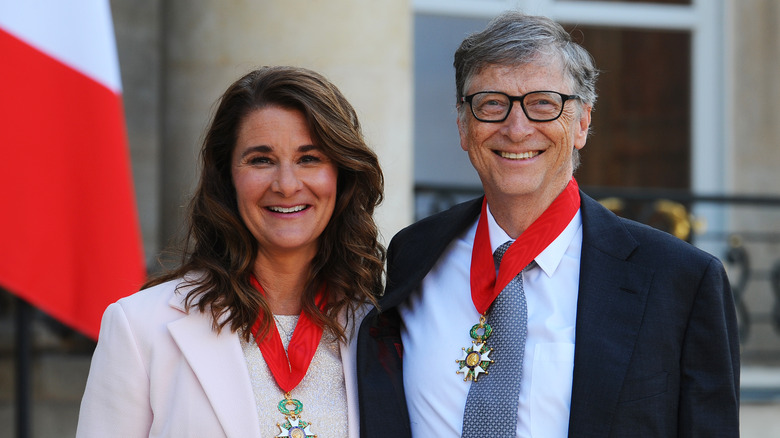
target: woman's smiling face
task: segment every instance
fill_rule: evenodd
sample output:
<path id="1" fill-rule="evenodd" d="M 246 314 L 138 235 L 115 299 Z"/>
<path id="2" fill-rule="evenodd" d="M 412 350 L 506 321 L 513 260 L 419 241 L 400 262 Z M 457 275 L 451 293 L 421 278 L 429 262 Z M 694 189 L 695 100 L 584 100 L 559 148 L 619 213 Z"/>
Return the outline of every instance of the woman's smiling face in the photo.
<path id="1" fill-rule="evenodd" d="M 232 177 L 237 199 L 239 213 L 244 223 L 257 241 L 262 252 L 277 252 L 304 251 L 310 258 L 316 253 L 320 236 L 326 227 L 333 213 L 337 196 L 337 167 L 324 153 L 313 139 L 303 113 L 299 110 L 270 106 L 249 112 L 241 122 L 232 156 Z"/>

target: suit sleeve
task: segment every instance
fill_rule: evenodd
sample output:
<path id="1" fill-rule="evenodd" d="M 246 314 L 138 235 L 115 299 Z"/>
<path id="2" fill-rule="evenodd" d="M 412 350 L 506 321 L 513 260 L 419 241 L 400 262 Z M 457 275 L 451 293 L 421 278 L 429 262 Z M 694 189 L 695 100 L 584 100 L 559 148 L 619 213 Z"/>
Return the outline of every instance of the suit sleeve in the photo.
<path id="1" fill-rule="evenodd" d="M 126 315 L 121 305 L 116 302 L 108 307 L 103 316 L 98 343 L 93 356 L 85 391 L 81 405 L 76 436 L 82 438 L 117 436 L 128 437 L 148 437 L 153 417 L 149 399 L 149 378 Z"/>
<path id="2" fill-rule="evenodd" d="M 360 437 L 411 437 L 411 430 L 403 387 L 402 366 L 402 344 L 400 336 L 400 317 L 395 307 L 378 313 L 378 309 L 374 309 L 364 320 L 360 327 L 357 351 L 358 398 L 360 417 Z M 388 270 L 394 265 L 395 255 L 398 251 L 397 236 L 388 246 Z M 387 288 L 392 288 L 395 274 L 388 271 Z"/>
<path id="3" fill-rule="evenodd" d="M 680 437 L 739 437 L 739 346 L 738 331 L 734 301 L 726 274 L 720 262 L 713 258 L 706 270 L 696 294 L 683 346 L 681 369 L 680 407 L 678 429 Z"/>

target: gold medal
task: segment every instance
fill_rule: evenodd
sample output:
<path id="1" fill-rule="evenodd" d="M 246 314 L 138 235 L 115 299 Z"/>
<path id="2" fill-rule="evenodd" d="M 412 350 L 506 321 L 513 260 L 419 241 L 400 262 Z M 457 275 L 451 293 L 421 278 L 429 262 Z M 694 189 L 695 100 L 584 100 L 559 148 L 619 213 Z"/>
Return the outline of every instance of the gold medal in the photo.
<path id="1" fill-rule="evenodd" d="M 289 393 L 285 393 L 285 398 L 279 402 L 278 407 L 279 411 L 285 416 L 285 422 L 282 424 L 276 423 L 280 429 L 280 433 L 275 438 L 314 438 L 318 437 L 309 430 L 311 424 L 299 418 L 303 408 L 303 403 L 296 399 L 292 399 Z"/>
<path id="2" fill-rule="evenodd" d="M 494 361 L 488 356 L 494 349 L 487 347 L 486 342 L 492 333 L 492 327 L 486 323 L 486 317 L 482 315 L 478 324 L 473 325 L 469 333 L 472 339 L 472 345 L 467 349 L 462 347 L 463 353 L 461 358 L 456 361 L 460 369 L 455 373 L 464 373 L 464 381 L 472 380 L 475 383 L 480 373 L 487 373 L 487 369 Z"/>

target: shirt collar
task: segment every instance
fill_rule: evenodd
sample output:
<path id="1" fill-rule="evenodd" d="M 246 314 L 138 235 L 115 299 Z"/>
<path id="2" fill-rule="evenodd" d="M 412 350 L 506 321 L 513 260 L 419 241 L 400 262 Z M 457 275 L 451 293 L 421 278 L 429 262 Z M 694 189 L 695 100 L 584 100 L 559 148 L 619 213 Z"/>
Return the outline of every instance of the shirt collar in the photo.
<path id="1" fill-rule="evenodd" d="M 578 210 L 570 222 L 557 238 L 534 259 L 548 277 L 552 276 L 562 260 L 565 253 L 572 241 L 575 237 L 582 224 L 581 215 L 581 210 Z M 491 250 L 493 252 L 501 245 L 507 241 L 512 240 L 508 235 L 497 223 L 490 210 L 490 206 L 488 203 L 487 213 Z"/>

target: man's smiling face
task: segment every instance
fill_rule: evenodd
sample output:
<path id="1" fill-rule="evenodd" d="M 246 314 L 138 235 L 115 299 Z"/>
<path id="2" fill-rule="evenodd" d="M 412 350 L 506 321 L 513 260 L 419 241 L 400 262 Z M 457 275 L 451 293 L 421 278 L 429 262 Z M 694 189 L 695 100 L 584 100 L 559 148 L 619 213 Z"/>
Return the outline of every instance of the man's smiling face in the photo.
<path id="1" fill-rule="evenodd" d="M 562 115 L 556 120 L 545 122 L 531 122 L 523 113 L 519 102 L 515 102 L 507 119 L 499 123 L 487 123 L 476 120 L 468 108 L 462 108 L 458 119 L 461 147 L 468 152 L 469 158 L 479 175 L 489 202 L 493 205 L 498 202 L 507 202 L 523 198 L 548 203 L 563 190 L 573 174 L 572 156 L 574 148 L 580 149 L 585 146 L 590 120 L 590 107 L 575 100 L 565 102 Z M 562 62 L 557 61 L 535 62 L 515 66 L 489 65 L 482 69 L 467 82 L 464 96 L 483 91 L 499 91 L 515 97 L 533 91 L 547 90 L 570 94 L 574 91 L 564 76 Z"/>

